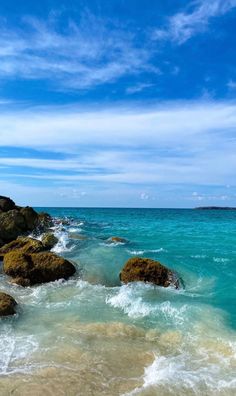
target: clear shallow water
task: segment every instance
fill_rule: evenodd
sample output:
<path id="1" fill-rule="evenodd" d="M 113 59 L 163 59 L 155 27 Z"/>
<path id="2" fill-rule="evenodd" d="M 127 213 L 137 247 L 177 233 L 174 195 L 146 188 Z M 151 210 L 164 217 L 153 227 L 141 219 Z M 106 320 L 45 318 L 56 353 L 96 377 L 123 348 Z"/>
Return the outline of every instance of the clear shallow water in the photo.
<path id="1" fill-rule="evenodd" d="M 61 281 L 30 288 L 17 287 L 8 283 L 5 276 L 1 274 L 1 288 L 14 296 L 20 304 L 18 317 L 0 320 L 0 394 L 27 395 L 179 395 L 236 395 L 236 311 L 235 307 L 236 253 L 236 211 L 212 211 L 133 209 L 51 209 L 45 209 L 59 220 L 69 219 L 68 225 L 56 224 L 54 231 L 60 240 L 54 251 L 74 261 L 79 270 L 75 277 L 66 282 Z M 179 291 L 140 284 L 120 285 L 119 272 L 128 258 L 136 255 L 156 259 L 177 271 L 184 281 L 185 287 Z M 107 243 L 107 239 L 112 236 L 118 236 L 128 239 L 126 244 Z"/>

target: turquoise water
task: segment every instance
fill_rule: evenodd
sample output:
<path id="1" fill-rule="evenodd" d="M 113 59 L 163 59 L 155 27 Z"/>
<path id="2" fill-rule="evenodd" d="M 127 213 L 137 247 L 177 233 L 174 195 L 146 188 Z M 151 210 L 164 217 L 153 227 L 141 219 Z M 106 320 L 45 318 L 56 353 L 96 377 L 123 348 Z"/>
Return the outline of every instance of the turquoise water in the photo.
<path id="1" fill-rule="evenodd" d="M 18 317 L 0 321 L 1 346 L 0 351 L 0 383 L 3 394 L 26 394 L 99 395 L 234 395 L 236 391 L 236 332 L 236 211 L 209 211 L 161 209 L 107 209 L 39 208 L 48 212 L 57 219 L 53 232 L 60 238 L 54 251 L 73 261 L 78 269 L 76 276 L 67 282 L 58 281 L 51 284 L 25 288 L 10 285 L 7 278 L 1 273 L 1 288 L 15 296 L 20 305 Z M 141 283 L 120 285 L 119 273 L 127 259 L 133 256 L 149 257 L 157 260 L 178 272 L 185 286 L 180 290 L 161 288 Z M 109 243 L 110 236 L 118 236 L 126 239 L 127 243 Z"/>

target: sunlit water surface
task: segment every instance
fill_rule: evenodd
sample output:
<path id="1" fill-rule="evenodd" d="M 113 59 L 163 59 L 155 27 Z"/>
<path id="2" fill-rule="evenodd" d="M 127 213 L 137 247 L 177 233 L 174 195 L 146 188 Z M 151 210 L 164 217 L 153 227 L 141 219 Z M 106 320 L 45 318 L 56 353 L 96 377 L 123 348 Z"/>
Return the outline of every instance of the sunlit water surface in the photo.
<path id="1" fill-rule="evenodd" d="M 76 275 L 67 282 L 60 281 L 28 288 L 12 285 L 4 274 L 0 274 L 1 290 L 12 294 L 19 303 L 18 313 L 15 317 L 0 320 L 0 395 L 58 395 L 74 396 L 105 395 L 181 396 L 188 395 L 236 395 L 236 311 L 235 307 L 236 269 L 236 211 L 157 210 L 149 209 L 50 209 L 46 210 L 58 220 L 53 230 L 60 240 L 53 250 L 73 261 L 78 269 Z M 184 282 L 184 288 L 179 290 L 162 288 L 140 283 L 121 286 L 119 279 L 119 273 L 128 257 L 137 256 L 155 258 L 178 272 Z M 123 244 L 107 242 L 110 236 L 124 237 L 128 242 Z M 64 225 L 59 222 L 65 218 L 69 221 Z"/>

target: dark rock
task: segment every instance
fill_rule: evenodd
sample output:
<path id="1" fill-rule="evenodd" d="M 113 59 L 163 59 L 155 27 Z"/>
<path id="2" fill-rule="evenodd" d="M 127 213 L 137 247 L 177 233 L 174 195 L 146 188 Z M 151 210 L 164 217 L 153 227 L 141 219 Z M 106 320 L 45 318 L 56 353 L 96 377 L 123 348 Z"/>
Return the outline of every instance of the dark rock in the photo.
<path id="1" fill-rule="evenodd" d="M 5 293 L 1 292 L 0 293 L 0 316 L 6 316 L 13 315 L 17 312 L 15 312 L 15 308 L 17 304 L 15 300 L 9 295 Z"/>
<path id="2" fill-rule="evenodd" d="M 3 212 L 7 212 L 7 211 L 15 209 L 16 206 L 15 205 L 14 201 L 7 197 L 1 196 L 0 197 L 0 210 Z"/>
<path id="3" fill-rule="evenodd" d="M 15 251 L 7 253 L 4 257 L 3 268 L 5 273 L 13 278 L 15 283 L 23 285 L 33 285 L 35 284 L 49 282 L 64 278 L 67 279 L 74 274 L 76 270 L 73 264 L 61 257 L 49 252 L 36 253 L 30 254 L 25 254 L 20 251 Z"/>
<path id="4" fill-rule="evenodd" d="M 0 248 L 4 245 L 4 241 L 3 243 L 2 239 L 0 239 Z"/>
<path id="5" fill-rule="evenodd" d="M 7 244 L 0 248 L 0 259 L 3 259 L 5 254 L 6 254 L 12 251 L 19 250 L 23 253 L 28 254 L 40 252 L 45 250 L 45 248 L 41 241 L 38 240 L 33 238 L 27 237 L 18 237 L 17 239 Z"/>
<path id="6" fill-rule="evenodd" d="M 25 218 L 21 212 L 15 209 L 7 212 L 0 213 L 0 238 L 5 242 L 9 242 L 15 239 L 20 235 L 26 231 L 27 231 L 27 227 L 26 223 Z"/>
<path id="7" fill-rule="evenodd" d="M 42 240 L 41 240 L 43 245 L 45 248 L 45 249 L 49 250 L 51 249 L 57 244 L 58 240 L 58 239 L 54 234 L 50 233 L 47 233 L 43 235 Z"/>
<path id="8" fill-rule="evenodd" d="M 128 260 L 125 265 L 121 272 L 120 276 L 120 280 L 125 283 L 141 281 L 145 282 L 149 282 L 160 286 L 167 287 L 173 284 L 177 289 L 179 286 L 179 282 L 175 274 L 169 269 L 157 261 L 151 259 L 135 257 Z"/>
<path id="9" fill-rule="evenodd" d="M 38 224 L 38 217 L 39 217 L 36 211 L 32 208 L 28 206 L 20 209 L 20 213 L 24 216 L 26 225 L 27 231 L 33 231 Z"/>

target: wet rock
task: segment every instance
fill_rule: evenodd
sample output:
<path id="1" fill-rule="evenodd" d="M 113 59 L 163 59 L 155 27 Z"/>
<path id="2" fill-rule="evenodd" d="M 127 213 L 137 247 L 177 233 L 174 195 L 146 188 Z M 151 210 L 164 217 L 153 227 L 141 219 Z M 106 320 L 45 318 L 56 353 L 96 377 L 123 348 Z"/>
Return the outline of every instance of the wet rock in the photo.
<path id="1" fill-rule="evenodd" d="M 14 201 L 7 197 L 1 196 L 0 197 L 0 211 L 4 212 L 8 212 L 6 211 L 12 210 L 16 208 Z"/>
<path id="2" fill-rule="evenodd" d="M 17 312 L 15 312 L 15 308 L 17 304 L 13 297 L 5 293 L 1 292 L 0 293 L 0 316 L 6 316 L 13 315 Z"/>
<path id="3" fill-rule="evenodd" d="M 58 238 L 53 234 L 51 233 L 47 233 L 43 235 L 42 240 L 41 240 L 43 245 L 45 248 L 45 249 L 49 250 L 53 248 L 58 242 Z"/>
<path id="4" fill-rule="evenodd" d="M 115 243 L 127 243 L 127 240 L 124 238 L 118 237 L 114 236 L 116 237 L 112 237 L 108 239 L 108 242 Z"/>
<path id="5" fill-rule="evenodd" d="M 18 237 L 17 239 L 7 244 L 0 248 L 0 259 L 3 259 L 4 255 L 12 251 L 19 250 L 23 253 L 27 254 L 40 252 L 44 250 L 45 250 L 45 248 L 41 241 L 38 240 L 33 238 L 27 237 Z"/>
<path id="6" fill-rule="evenodd" d="M 176 274 L 166 267 L 157 261 L 147 258 L 133 257 L 127 261 L 125 265 L 120 274 L 120 280 L 125 283 L 141 281 L 145 282 L 149 282 L 160 286 L 167 287 L 171 285 L 175 286 L 177 289 L 179 286 L 179 282 Z"/>
<path id="7" fill-rule="evenodd" d="M 48 213 L 44 212 L 40 212 L 39 214 L 38 212 L 38 217 L 37 228 L 39 232 L 42 232 L 48 229 L 53 226 L 53 222 L 51 217 Z"/>
<path id="8" fill-rule="evenodd" d="M 61 257 L 49 252 L 36 253 L 30 254 L 25 254 L 18 250 L 8 253 L 4 256 L 3 269 L 5 273 L 13 278 L 15 283 L 20 284 L 25 283 L 29 285 L 54 281 L 62 278 L 67 279 L 74 274 L 76 270 L 73 264 Z"/>

